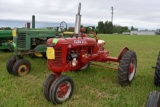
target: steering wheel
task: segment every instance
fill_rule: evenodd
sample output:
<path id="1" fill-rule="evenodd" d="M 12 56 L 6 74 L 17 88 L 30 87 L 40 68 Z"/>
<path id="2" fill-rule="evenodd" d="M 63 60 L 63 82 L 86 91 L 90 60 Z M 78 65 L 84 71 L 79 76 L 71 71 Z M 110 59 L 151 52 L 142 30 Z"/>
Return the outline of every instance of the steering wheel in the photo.
<path id="1" fill-rule="evenodd" d="M 66 31 L 67 30 L 67 26 L 66 22 L 62 21 L 60 24 L 60 27 L 61 31 Z"/>
<path id="2" fill-rule="evenodd" d="M 96 40 L 96 42 L 98 42 L 98 38 L 96 34 L 97 33 L 95 33 L 91 31 L 91 33 L 90 31 L 87 35 L 92 38 L 95 38 Z"/>

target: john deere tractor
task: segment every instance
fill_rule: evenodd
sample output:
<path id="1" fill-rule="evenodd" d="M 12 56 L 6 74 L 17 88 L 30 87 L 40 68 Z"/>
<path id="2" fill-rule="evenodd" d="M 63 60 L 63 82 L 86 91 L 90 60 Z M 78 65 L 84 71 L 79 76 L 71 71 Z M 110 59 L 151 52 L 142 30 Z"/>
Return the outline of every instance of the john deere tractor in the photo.
<path id="1" fill-rule="evenodd" d="M 30 62 L 22 57 L 23 54 L 27 54 L 32 57 L 39 56 L 44 56 L 46 51 L 46 43 L 47 39 L 53 37 L 51 38 L 58 36 L 58 30 L 57 26 L 55 29 L 46 29 L 48 28 L 39 29 L 35 28 L 35 16 L 33 16 L 32 19 L 32 28 L 20 28 L 14 29 L 12 30 L 13 40 L 14 52 L 14 56 L 9 59 L 6 65 L 7 71 L 11 74 L 19 76 L 21 76 L 25 75 L 30 72 L 31 66 Z"/>
<path id="2" fill-rule="evenodd" d="M 0 50 L 9 51 L 13 51 L 12 38 L 13 38 L 12 35 L 12 30 L 10 29 L 11 30 L 1 29 L 0 32 Z"/>

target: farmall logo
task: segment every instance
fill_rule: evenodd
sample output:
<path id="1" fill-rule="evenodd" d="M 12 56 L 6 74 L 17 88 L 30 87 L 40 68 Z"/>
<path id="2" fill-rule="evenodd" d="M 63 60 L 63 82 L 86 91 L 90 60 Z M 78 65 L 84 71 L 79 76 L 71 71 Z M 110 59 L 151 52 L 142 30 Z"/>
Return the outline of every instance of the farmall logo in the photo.
<path id="1" fill-rule="evenodd" d="M 85 44 L 87 42 L 84 40 L 74 40 L 74 44 Z"/>

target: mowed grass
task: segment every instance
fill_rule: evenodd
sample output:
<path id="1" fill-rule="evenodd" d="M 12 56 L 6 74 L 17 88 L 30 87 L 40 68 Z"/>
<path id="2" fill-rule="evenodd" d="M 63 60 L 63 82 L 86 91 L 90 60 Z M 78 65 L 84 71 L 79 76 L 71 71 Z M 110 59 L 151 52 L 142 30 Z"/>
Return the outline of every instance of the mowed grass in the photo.
<path id="1" fill-rule="evenodd" d="M 54 107 L 52 106 L 59 107 L 145 107 L 145 104 L 150 91 L 155 90 L 160 91 L 160 87 L 156 87 L 153 82 L 155 70 L 150 67 L 155 66 L 158 54 L 160 50 L 160 46 L 159 42 L 160 40 L 160 36 L 139 36 L 133 35 L 135 36 L 125 35 L 98 35 L 100 39 L 104 39 L 106 43 L 104 48 L 109 51 L 111 56 L 117 57 L 120 51 L 123 47 L 127 47 L 132 50 L 136 52 L 137 56 L 137 71 L 133 82 L 128 86 L 122 87 L 118 82 L 117 75 L 118 77 L 118 72 L 115 70 L 106 69 L 91 65 L 89 69 L 77 73 L 73 72 L 68 72 L 63 74 L 70 76 L 74 81 L 74 86 L 75 84 L 73 95 L 70 100 L 67 101 L 62 104 L 58 105 L 54 105 L 46 100 L 43 95 L 42 90 L 42 85 L 47 75 L 51 73 L 48 69 L 46 59 L 42 58 L 32 59 L 25 54 L 24 58 L 30 61 L 32 66 L 31 72 L 28 75 L 21 77 L 14 76 L 9 74 L 6 69 L 6 63 L 9 58 L 13 56 L 13 53 L 6 53 L 0 50 L 0 107 Z"/>

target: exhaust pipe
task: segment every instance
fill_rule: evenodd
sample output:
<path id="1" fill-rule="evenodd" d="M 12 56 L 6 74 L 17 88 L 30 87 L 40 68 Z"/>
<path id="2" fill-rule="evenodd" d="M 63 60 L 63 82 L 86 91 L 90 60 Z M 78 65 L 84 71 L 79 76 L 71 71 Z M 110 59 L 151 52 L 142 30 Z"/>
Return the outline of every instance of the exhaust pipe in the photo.
<path id="1" fill-rule="evenodd" d="M 35 15 L 32 15 L 32 28 L 35 28 Z"/>
<path id="2" fill-rule="evenodd" d="M 79 36 L 80 32 L 81 18 L 80 12 L 81 8 L 81 3 L 79 3 L 78 9 L 78 13 L 76 15 L 75 23 L 74 34 Z"/>

